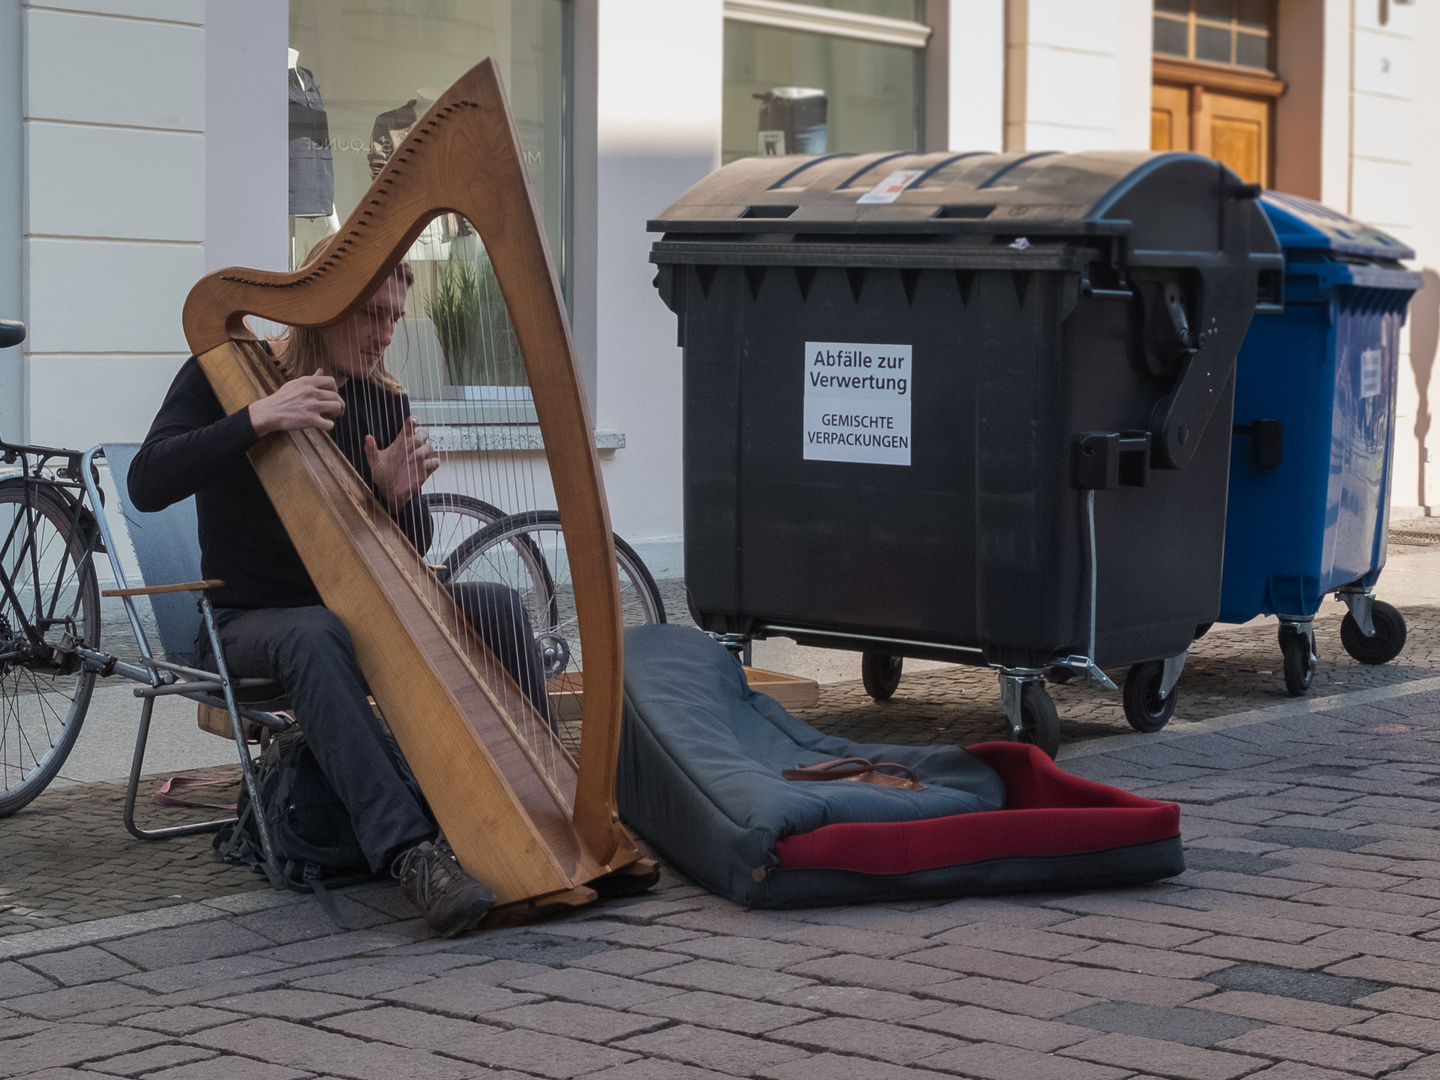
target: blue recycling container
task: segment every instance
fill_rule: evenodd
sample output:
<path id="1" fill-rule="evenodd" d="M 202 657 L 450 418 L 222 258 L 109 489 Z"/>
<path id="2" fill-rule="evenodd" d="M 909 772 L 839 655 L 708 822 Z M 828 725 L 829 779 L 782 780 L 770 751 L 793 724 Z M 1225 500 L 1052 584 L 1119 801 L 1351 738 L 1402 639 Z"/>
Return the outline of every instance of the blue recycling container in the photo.
<path id="1" fill-rule="evenodd" d="M 1220 620 L 1236 624 L 1262 614 L 1278 616 L 1287 690 L 1296 696 L 1308 690 L 1316 664 L 1312 619 L 1326 593 L 1335 592 L 1350 606 L 1342 627 L 1342 642 L 1358 661 L 1382 664 L 1397 656 L 1405 640 L 1404 620 L 1393 607 L 1373 599 L 1372 590 L 1385 563 L 1392 470 L 1400 334 L 1410 298 L 1424 280 L 1398 263 L 1415 254 L 1392 236 L 1296 195 L 1266 192 L 1260 202 L 1284 248 L 1286 275 L 1284 313 L 1257 313 L 1239 352 Z"/>

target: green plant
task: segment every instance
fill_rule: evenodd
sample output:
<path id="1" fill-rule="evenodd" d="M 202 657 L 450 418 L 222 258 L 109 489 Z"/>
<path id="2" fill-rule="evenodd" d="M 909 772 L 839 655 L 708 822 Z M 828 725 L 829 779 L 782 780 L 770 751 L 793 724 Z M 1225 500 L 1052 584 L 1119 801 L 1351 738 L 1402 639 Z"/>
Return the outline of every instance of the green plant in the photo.
<path id="1" fill-rule="evenodd" d="M 494 271 L 483 250 L 476 260 L 462 256 L 453 245 L 449 257 L 440 265 L 436 283 L 424 300 L 424 312 L 434 325 L 451 384 L 457 386 L 498 385 L 522 385 L 526 382 L 523 362 Z"/>

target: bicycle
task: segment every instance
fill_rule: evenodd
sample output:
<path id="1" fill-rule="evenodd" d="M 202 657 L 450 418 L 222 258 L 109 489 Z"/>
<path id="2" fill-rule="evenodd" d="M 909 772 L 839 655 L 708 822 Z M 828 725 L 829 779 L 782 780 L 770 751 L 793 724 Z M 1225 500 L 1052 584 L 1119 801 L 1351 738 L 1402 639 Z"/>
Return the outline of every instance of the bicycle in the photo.
<path id="1" fill-rule="evenodd" d="M 100 650 L 100 600 L 93 555 L 104 550 L 95 516 L 85 502 L 81 451 L 0 441 L 0 629 L 0 817 L 11 815 L 29 802 L 54 779 L 80 732 L 98 671 L 84 662 L 79 649 Z M 25 337 L 23 324 L 0 321 L 0 348 L 18 345 Z"/>

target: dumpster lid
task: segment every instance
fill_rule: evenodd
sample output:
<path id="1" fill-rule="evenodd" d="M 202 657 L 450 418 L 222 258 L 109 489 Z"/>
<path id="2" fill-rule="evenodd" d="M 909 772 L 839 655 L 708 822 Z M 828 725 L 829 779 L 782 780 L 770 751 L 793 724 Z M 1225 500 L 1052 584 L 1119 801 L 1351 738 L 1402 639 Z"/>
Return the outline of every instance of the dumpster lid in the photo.
<path id="1" fill-rule="evenodd" d="M 1414 251 L 1389 234 L 1309 199 L 1285 193 L 1266 191 L 1261 198 L 1261 205 L 1275 230 L 1283 248 L 1328 250 L 1343 254 L 1390 261 L 1415 258 Z"/>
<path id="2" fill-rule="evenodd" d="M 650 231 L 667 233 L 656 251 L 696 233 L 699 240 L 751 240 L 747 234 L 882 236 L 932 236 L 1023 237 L 1128 236 L 1131 256 L 1169 252 L 1216 253 L 1231 246 L 1216 229 L 1217 205 L 1237 207 L 1231 218 L 1250 239 L 1239 243 L 1254 253 L 1279 252 L 1271 229 L 1252 203 L 1258 190 L 1212 159 L 1189 153 L 1126 151 L 994 153 L 945 151 L 752 157 L 733 162 L 699 181 L 647 225 Z"/>

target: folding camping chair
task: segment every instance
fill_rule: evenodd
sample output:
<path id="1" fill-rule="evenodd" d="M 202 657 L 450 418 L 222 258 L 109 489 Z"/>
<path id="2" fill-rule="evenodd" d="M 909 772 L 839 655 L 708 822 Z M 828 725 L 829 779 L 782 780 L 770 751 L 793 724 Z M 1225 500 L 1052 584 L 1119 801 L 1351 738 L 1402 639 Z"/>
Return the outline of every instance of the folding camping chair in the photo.
<path id="1" fill-rule="evenodd" d="M 180 696 L 227 712 L 264 857 L 264 869 L 276 887 L 293 886 L 277 865 L 264 815 L 255 811 L 261 804 L 247 738 L 250 724 L 275 732 L 284 731 L 289 721 L 253 706 L 283 707 L 279 684 L 265 678 L 231 678 L 221 647 L 207 590 L 223 583 L 202 579 L 194 497 L 154 514 L 138 512 L 129 502 L 127 476 L 139 444 L 108 442 L 85 453 L 81 471 L 118 587 L 102 591 L 102 596 L 122 599 L 143 666 L 111 663 L 112 671 L 140 681 L 139 674 L 148 675 L 148 683 L 133 690 L 143 702 L 124 806 L 124 822 L 128 831 L 139 839 L 159 839 L 216 830 L 237 819 L 233 817 L 150 829 L 136 825 L 134 812 L 155 699 L 162 696 Z M 119 494 L 120 507 L 145 586 L 133 587 L 128 584 L 99 489 L 94 461 L 105 459 Z M 135 606 L 135 597 L 149 596 L 165 658 L 155 657 Z M 216 671 L 197 668 L 196 642 L 202 625 L 208 637 Z"/>

